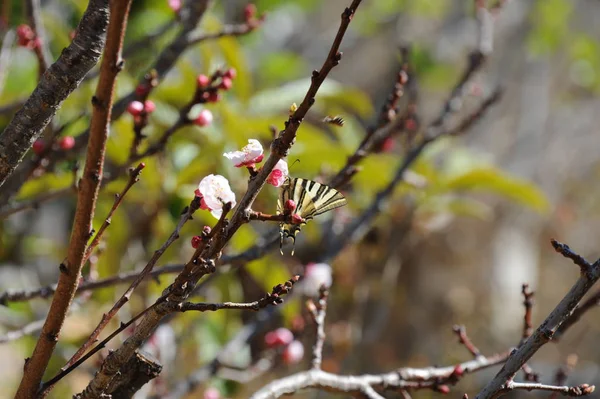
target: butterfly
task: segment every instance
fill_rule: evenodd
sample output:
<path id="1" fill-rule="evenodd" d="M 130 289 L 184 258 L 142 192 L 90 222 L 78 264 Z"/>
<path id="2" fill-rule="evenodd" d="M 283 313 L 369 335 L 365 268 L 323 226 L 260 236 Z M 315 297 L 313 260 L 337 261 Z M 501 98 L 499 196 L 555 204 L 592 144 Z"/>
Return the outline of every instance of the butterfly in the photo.
<path id="1" fill-rule="evenodd" d="M 290 198 L 296 205 L 294 213 L 300 216 L 303 220 L 302 224 L 288 223 L 280 223 L 280 251 L 283 255 L 282 249 L 285 238 L 292 238 L 294 246 L 296 237 L 301 228 L 307 221 L 312 219 L 316 216 L 347 204 L 346 198 L 337 190 L 329 186 L 310 180 L 299 178 L 287 178 L 282 186 L 278 203 L 278 214 L 284 213 L 283 207 Z M 290 253 L 294 255 L 294 247 Z"/>

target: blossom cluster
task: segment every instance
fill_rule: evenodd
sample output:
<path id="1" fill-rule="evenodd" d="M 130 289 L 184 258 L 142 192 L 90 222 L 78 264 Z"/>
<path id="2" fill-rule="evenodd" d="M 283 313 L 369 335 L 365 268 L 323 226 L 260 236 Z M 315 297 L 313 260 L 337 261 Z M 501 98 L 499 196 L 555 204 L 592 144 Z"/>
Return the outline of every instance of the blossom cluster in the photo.
<path id="1" fill-rule="evenodd" d="M 203 178 L 196 191 L 196 196 L 201 197 L 201 209 L 209 210 L 215 218 L 221 218 L 223 206 L 228 203 L 235 207 L 236 203 L 235 194 L 232 190 L 227 179 L 220 175 L 211 174 Z M 231 161 L 235 167 L 246 167 L 255 170 L 257 164 L 263 161 L 264 157 L 264 151 L 260 142 L 255 139 L 249 139 L 248 144 L 240 150 L 223 153 L 223 156 Z M 284 182 L 288 175 L 288 166 L 286 160 L 279 160 L 267 178 L 267 183 L 279 188 Z"/>

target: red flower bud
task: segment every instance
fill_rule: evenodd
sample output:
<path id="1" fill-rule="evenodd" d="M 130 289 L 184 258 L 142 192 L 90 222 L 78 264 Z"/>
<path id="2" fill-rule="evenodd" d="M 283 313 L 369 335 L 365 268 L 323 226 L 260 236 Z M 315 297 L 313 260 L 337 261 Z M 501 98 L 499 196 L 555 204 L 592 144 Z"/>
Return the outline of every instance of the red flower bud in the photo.
<path id="1" fill-rule="evenodd" d="M 43 152 L 45 148 L 45 144 L 43 140 L 39 139 L 33 143 L 32 148 L 33 152 L 37 155 L 41 155 Z"/>
<path id="2" fill-rule="evenodd" d="M 198 190 L 200 189 L 196 189 L 194 192 L 195 196 L 198 197 L 202 197 L 202 195 L 200 191 Z"/>
<path id="3" fill-rule="evenodd" d="M 457 364 L 454 369 L 452 374 L 456 376 L 456 377 L 460 377 L 464 374 L 464 370 L 460 364 Z"/>
<path id="4" fill-rule="evenodd" d="M 296 204 L 294 200 L 290 199 L 289 199 L 285 202 L 284 207 L 284 209 L 289 212 L 291 213 L 292 212 L 296 209 Z"/>
<path id="5" fill-rule="evenodd" d="M 395 145 L 394 139 L 392 137 L 389 137 L 385 138 L 381 146 L 381 151 L 384 152 L 388 152 L 392 151 Z"/>
<path id="6" fill-rule="evenodd" d="M 410 118 L 406 120 L 404 126 L 406 130 L 413 131 L 417 129 L 417 124 L 415 120 L 411 118 Z"/>
<path id="7" fill-rule="evenodd" d="M 203 74 L 199 74 L 201 75 L 198 75 L 196 80 L 198 88 L 202 88 L 206 87 L 210 84 L 210 80 L 211 81 L 209 77 Z"/>
<path id="8" fill-rule="evenodd" d="M 207 102 L 214 103 L 218 102 L 221 100 L 221 96 L 218 92 L 214 91 L 213 92 L 207 93 L 206 92 L 205 98 Z"/>
<path id="9" fill-rule="evenodd" d="M 228 70 L 224 72 L 223 77 L 226 78 L 233 80 L 237 77 L 237 72 L 235 68 L 229 68 Z"/>
<path id="10" fill-rule="evenodd" d="M 301 216 L 297 214 L 293 214 L 291 218 L 292 219 L 292 223 L 297 224 L 301 224 L 305 222 L 305 221 Z"/>
<path id="11" fill-rule="evenodd" d="M 222 80 L 221 84 L 219 86 L 220 89 L 227 90 L 231 89 L 231 88 L 233 84 L 232 79 L 224 77 Z"/>
<path id="12" fill-rule="evenodd" d="M 270 347 L 274 347 L 286 345 L 290 344 L 294 339 L 293 333 L 286 328 L 278 328 L 277 330 L 271 331 L 266 334 L 264 339 L 266 344 Z"/>
<path id="13" fill-rule="evenodd" d="M 149 89 L 146 85 L 146 84 L 141 83 L 143 84 L 140 84 L 136 87 L 135 92 L 136 96 L 141 97 L 143 97 L 148 94 L 149 90 Z"/>
<path id="14" fill-rule="evenodd" d="M 191 240 L 191 244 L 194 249 L 197 249 L 199 246 L 202 240 L 203 239 L 199 236 L 193 236 Z"/>
<path id="15" fill-rule="evenodd" d="M 244 9 L 244 16 L 246 21 L 249 21 L 255 18 L 257 11 L 256 5 L 255 5 L 251 3 L 249 5 L 248 3 Z"/>
<path id="16" fill-rule="evenodd" d="M 60 148 L 63 150 L 69 150 L 73 148 L 75 144 L 75 139 L 71 136 L 65 136 L 60 139 L 58 143 Z"/>
<path id="17" fill-rule="evenodd" d="M 21 46 L 25 47 L 29 47 L 30 46 L 30 42 L 34 39 L 35 35 L 35 34 L 31 28 L 31 27 L 25 24 L 24 24 L 17 26 L 16 32 L 18 40 L 18 44 Z"/>

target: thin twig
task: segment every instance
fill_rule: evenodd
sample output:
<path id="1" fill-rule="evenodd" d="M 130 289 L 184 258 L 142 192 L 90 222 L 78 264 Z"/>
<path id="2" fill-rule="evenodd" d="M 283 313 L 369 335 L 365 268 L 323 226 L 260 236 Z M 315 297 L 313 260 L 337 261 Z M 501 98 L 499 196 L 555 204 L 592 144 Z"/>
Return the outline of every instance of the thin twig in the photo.
<path id="1" fill-rule="evenodd" d="M 475 358 L 482 356 L 480 351 L 472 342 L 466 333 L 466 329 L 464 325 L 455 325 L 453 328 L 454 333 L 458 336 L 460 342 L 472 355 Z"/>
<path id="2" fill-rule="evenodd" d="M 26 0 L 24 3 L 28 22 L 35 34 L 37 43 L 39 43 L 34 48 L 39 65 L 39 69 L 38 73 L 40 78 L 46 70 L 50 64 L 52 59 L 46 42 L 47 38 L 44 31 L 41 19 L 41 11 L 40 0 Z"/>
<path id="3" fill-rule="evenodd" d="M 112 216 L 119 207 L 130 188 L 139 181 L 139 177 L 142 171 L 145 167 L 145 163 L 140 163 L 138 166 L 130 171 L 129 179 L 123 190 L 119 193 L 115 194 L 115 200 L 105 220 L 92 240 L 86 249 L 83 260 L 84 264 L 89 258 L 96 247 L 99 243 L 105 230 L 106 230 L 111 223 Z"/>
<path id="4" fill-rule="evenodd" d="M 521 383 L 510 381 L 503 390 L 503 394 L 514 390 L 526 390 L 528 391 L 537 390 L 555 392 L 561 393 L 566 396 L 579 397 L 589 395 L 595 391 L 595 385 L 584 384 L 577 386 L 559 386 L 536 383 Z"/>
<path id="5" fill-rule="evenodd" d="M 260 299 L 253 302 L 245 303 L 235 303 L 231 302 L 217 303 L 200 303 L 184 302 L 176 305 L 177 312 L 198 311 L 202 312 L 209 311 L 217 311 L 223 309 L 231 309 L 250 310 L 257 311 L 270 305 L 277 305 L 283 302 L 282 296 L 288 294 L 291 290 L 294 284 L 299 280 L 300 276 L 295 276 L 284 283 L 273 287 L 272 291 Z"/>
<path id="6" fill-rule="evenodd" d="M 83 263 L 83 258 L 90 232 L 102 175 L 105 151 L 108 138 L 108 131 L 114 93 L 116 77 L 122 66 L 121 51 L 131 0 L 111 3 L 110 18 L 100 77 L 93 102 L 94 108 L 90 130 L 91 131 L 84 171 L 79 187 L 77 205 L 67 257 L 61 265 L 57 293 L 53 298 L 46 321 L 31 358 L 25 363 L 24 374 L 16 395 L 18 399 L 30 398 L 35 395 L 55 347 L 62 327 L 76 290 Z"/>

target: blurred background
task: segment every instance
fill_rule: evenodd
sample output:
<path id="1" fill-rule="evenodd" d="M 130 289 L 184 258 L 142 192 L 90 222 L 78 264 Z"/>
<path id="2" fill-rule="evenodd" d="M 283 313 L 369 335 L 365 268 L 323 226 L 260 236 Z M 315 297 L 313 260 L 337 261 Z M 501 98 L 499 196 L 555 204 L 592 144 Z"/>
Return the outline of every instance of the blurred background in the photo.
<path id="1" fill-rule="evenodd" d="M 362 239 L 346 248 L 331 262 L 333 281 L 327 318 L 323 369 L 343 374 L 378 373 L 406 366 L 450 365 L 471 358 L 452 331 L 453 324 L 464 324 L 472 340 L 486 356 L 518 345 L 523 329 L 523 282 L 535 290 L 534 325 L 538 325 L 572 286 L 580 271 L 552 250 L 550 238 L 561 240 L 592 261 L 600 255 L 595 237 L 600 233 L 600 209 L 597 197 L 600 91 L 600 2 L 593 0 L 507 0 L 495 17 L 494 48 L 484 68 L 469 82 L 464 115 L 500 85 L 504 97 L 464 136 L 436 141 L 411 168 L 420 184 L 402 185 Z M 233 86 L 219 102 L 205 105 L 215 116 L 210 127 L 185 126 L 169 143 L 167 152 L 146 161 L 146 169 L 114 216 L 98 253 L 83 272 L 89 278 L 101 278 L 141 268 L 171 233 L 201 179 L 211 173 L 226 175 L 239 199 L 246 189 L 246 170 L 235 169 L 219 154 L 241 148 L 251 138 L 259 139 L 267 149 L 272 136 L 269 125 L 281 130 L 292 102 L 300 103 L 308 87 L 311 71 L 320 67 L 329 49 L 347 0 L 256 0 L 258 14 L 267 13 L 263 25 L 247 35 L 208 40 L 190 48 L 150 96 L 157 106 L 145 131 L 151 141 L 177 120 L 178 111 L 194 94 L 196 76 L 232 66 L 238 72 Z M 477 30 L 472 0 L 363 0 L 342 45 L 343 59 L 325 82 L 289 156 L 292 176 L 325 180 L 340 169 L 361 140 L 392 89 L 401 64 L 399 48 L 407 45 L 418 88 L 418 116 L 424 126 L 436 117 L 476 46 Z M 163 362 L 163 374 L 137 396 L 160 397 L 181 388 L 181 382 L 212 360 L 241 329 L 262 315 L 252 340 L 237 342 L 220 360 L 229 366 L 213 377 L 205 379 L 183 397 L 201 397 L 208 388 L 224 397 L 244 398 L 271 380 L 308 368 L 314 333 L 299 292 L 278 309 L 248 314 L 233 311 L 180 315 L 160 328 L 146 348 Z M 0 220 L 0 291 L 34 288 L 54 283 L 67 248 L 76 197 L 70 193 Z M 325 217 L 303 228 L 294 258 L 274 251 L 233 271 L 222 268 L 198 301 L 252 301 L 318 259 L 331 222 Z M 129 93 L 178 31 L 176 14 L 166 0 L 135 0 L 133 4 L 125 46 L 167 26 L 164 33 L 131 54 L 117 83 L 120 96 Z M 599 383 L 600 347 L 596 344 L 600 326 L 593 309 L 557 343 L 545 345 L 529 364 L 548 384 L 571 353 L 579 357 L 568 384 Z M 126 287 L 121 284 L 77 297 L 47 375 L 52 377 L 79 346 Z M 379 153 L 369 156 L 345 193 L 351 203 L 333 216 L 335 224 L 359 216 L 393 174 L 405 151 L 401 137 Z M 6 126 L 19 104 L 35 89 L 38 73 L 34 52 L 15 44 L 0 95 L 0 126 Z M 43 0 L 42 19 L 53 60 L 67 44 L 88 2 L 77 0 Z M 86 80 L 66 101 L 52 124 L 64 136 L 78 136 L 88 127 L 96 78 Z M 35 332 L 0 344 L 1 397 L 10 397 L 20 380 L 23 360 L 31 353 L 37 337 Z M 51 171 L 32 178 L 20 189 L 18 200 L 35 198 L 73 184 L 73 164 L 83 157 L 74 151 Z M 0 308 L 0 336 L 45 318 L 49 299 L 37 299 Z M 216 219 L 201 210 L 157 265 L 184 263 L 194 252 L 189 240 Z M 246 0 L 214 3 L 199 26 L 205 32 L 220 32 L 225 25 L 243 23 Z M 282 360 L 281 353 L 267 348 L 264 334 L 279 327 L 289 328 L 304 345 L 305 357 L 294 365 Z M 149 305 L 172 280 L 172 274 L 139 286 L 131 303 L 122 309 L 108 332 Z M 134 119 L 127 113 L 112 124 L 107 161 L 118 164 L 128 157 Z M 102 357 L 95 356 L 57 386 L 51 397 L 68 397 L 84 388 Z M 271 228 L 260 223 L 243 226 L 226 249 L 233 255 L 261 242 Z M 126 181 L 121 178 L 102 189 L 94 224 L 99 227 Z M 474 394 L 495 374 L 496 368 L 465 377 L 453 390 L 453 395 Z M 269 185 L 260 195 L 254 209 L 267 213 L 275 210 L 277 190 Z M 10 28 L 24 22 L 20 2 L 12 2 Z M 346 122 L 342 128 L 320 123 L 325 115 L 342 115 Z M 441 394 L 425 390 L 410 394 L 423 399 Z M 312 390 L 297 397 L 330 397 Z M 527 397 L 540 394 L 518 392 L 510 396 Z M 123 334 L 110 344 L 116 347 L 127 335 Z M 257 367 L 269 358 L 267 371 Z"/>

